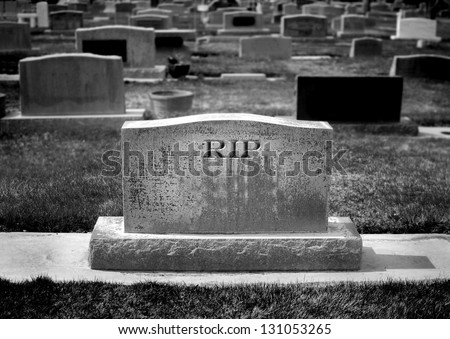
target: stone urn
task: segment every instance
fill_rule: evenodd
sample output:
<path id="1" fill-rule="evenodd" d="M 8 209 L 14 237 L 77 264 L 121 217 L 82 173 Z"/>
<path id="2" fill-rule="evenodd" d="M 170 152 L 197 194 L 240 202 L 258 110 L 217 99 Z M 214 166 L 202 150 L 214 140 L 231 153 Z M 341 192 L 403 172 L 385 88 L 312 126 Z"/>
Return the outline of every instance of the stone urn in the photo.
<path id="1" fill-rule="evenodd" d="M 150 97 L 153 111 L 156 116 L 163 118 L 167 118 L 181 116 L 186 114 L 192 108 L 193 98 L 193 93 L 189 91 L 179 90 L 167 90 L 165 91 L 161 91 L 151 92 Z"/>

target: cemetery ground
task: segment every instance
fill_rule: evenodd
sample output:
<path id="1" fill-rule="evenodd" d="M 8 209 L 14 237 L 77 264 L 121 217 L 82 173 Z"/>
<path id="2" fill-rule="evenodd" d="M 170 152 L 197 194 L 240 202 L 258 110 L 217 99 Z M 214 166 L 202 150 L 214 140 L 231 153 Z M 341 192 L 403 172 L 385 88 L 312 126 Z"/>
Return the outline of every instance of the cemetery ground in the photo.
<path id="1" fill-rule="evenodd" d="M 449 318 L 450 288 L 448 279 L 425 282 L 338 283 L 327 285 L 291 285 L 185 286 L 151 283 L 142 283 L 129 286 L 96 282 L 54 282 L 46 278 L 39 278 L 29 282 L 15 283 L 0 279 L 0 317 L 58 318 L 137 317 L 185 318 L 204 317 L 229 318 Z M 19 134 L 4 130 L 0 136 L 0 232 L 91 232 L 98 216 L 123 216 L 121 177 L 104 177 L 99 174 L 104 167 L 101 161 L 102 153 L 110 149 L 120 150 L 120 131 L 117 126 L 105 124 L 91 126 L 76 124 L 62 128 L 25 130 Z M 361 234 L 380 233 L 450 233 L 450 140 L 394 135 L 369 134 L 336 128 L 334 150 L 348 149 L 341 162 L 347 172 L 345 176 L 333 173 L 329 199 L 329 215 L 350 216 Z M 242 112 L 268 115 L 291 116 L 295 111 L 295 75 L 388 75 L 393 55 L 417 54 L 414 44 L 385 41 L 384 57 L 352 60 L 347 57 L 350 41 L 338 43 L 310 43 L 294 44 L 294 55 L 328 55 L 326 59 L 292 61 L 242 60 L 237 57 L 237 42 L 213 43 L 199 49 L 192 57 L 193 45 L 183 50 L 158 52 L 158 64 L 165 64 L 167 56 L 176 54 L 182 61 L 192 63 L 190 74 L 199 78 L 148 84 L 126 83 L 126 108 L 150 108 L 149 92 L 173 88 L 193 91 L 195 96 L 191 114 L 219 112 Z M 423 126 L 450 126 L 450 82 L 405 78 L 402 113 Z M 264 73 L 274 81 L 223 81 L 206 79 L 224 73 L 250 73 Z M 0 91 L 7 94 L 7 111 L 19 110 L 19 85 L 2 83 Z M 40 42 L 41 53 L 74 52 L 73 43 L 55 44 Z M 419 52 L 450 56 L 450 42 Z M 375 88 L 368 88 L 375 100 L 381 100 Z"/>

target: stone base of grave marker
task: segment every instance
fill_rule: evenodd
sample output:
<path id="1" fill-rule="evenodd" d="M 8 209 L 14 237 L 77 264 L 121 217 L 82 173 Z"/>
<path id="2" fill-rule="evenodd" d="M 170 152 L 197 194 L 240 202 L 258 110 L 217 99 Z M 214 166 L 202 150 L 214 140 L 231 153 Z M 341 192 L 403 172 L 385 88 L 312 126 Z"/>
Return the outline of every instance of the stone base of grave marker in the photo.
<path id="1" fill-rule="evenodd" d="M 89 251 L 89 262 L 92 269 L 130 271 L 317 271 L 356 270 L 360 268 L 362 249 L 362 240 L 350 218 L 330 217 L 328 221 L 328 229 L 327 233 L 241 234 L 158 234 L 124 233 L 124 217 L 100 217 L 92 234 Z"/>

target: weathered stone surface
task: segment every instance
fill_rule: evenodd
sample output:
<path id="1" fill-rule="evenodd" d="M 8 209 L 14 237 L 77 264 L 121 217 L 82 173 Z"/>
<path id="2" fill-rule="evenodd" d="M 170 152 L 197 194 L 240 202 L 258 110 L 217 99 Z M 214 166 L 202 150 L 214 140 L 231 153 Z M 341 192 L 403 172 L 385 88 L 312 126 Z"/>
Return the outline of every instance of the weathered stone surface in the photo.
<path id="1" fill-rule="evenodd" d="M 327 19 L 325 16 L 311 15 L 301 14 L 299 15 L 291 15 L 282 17 L 281 22 L 281 35 L 287 37 L 325 37 L 327 34 Z"/>
<path id="2" fill-rule="evenodd" d="M 0 22 L 0 51 L 18 51 L 29 50 L 31 49 L 30 34 L 30 29 L 29 25 L 24 23 L 8 22 Z"/>
<path id="3" fill-rule="evenodd" d="M 103 114 L 123 114 L 125 111 L 122 60 L 116 56 L 99 56 L 91 54 L 57 54 L 45 56 L 21 59 L 19 66 L 20 70 L 21 109 L 23 115 L 80 115 Z"/>
<path id="4" fill-rule="evenodd" d="M 356 122 L 363 123 L 396 122 L 400 121 L 403 87 L 403 81 L 402 77 L 370 76 L 359 77 L 353 76 L 297 76 L 297 120 L 316 120 L 334 122 Z M 376 89 L 376 96 L 373 95 Z"/>
<path id="5" fill-rule="evenodd" d="M 90 28 L 76 29 L 76 44 L 78 52 L 112 55 L 116 55 L 121 56 L 126 66 L 134 68 L 151 68 L 155 66 L 155 33 L 153 28 L 125 26 L 113 25 L 115 26 L 106 26 Z"/>
<path id="6" fill-rule="evenodd" d="M 125 123 L 122 129 L 123 179 L 125 231 L 136 233 L 252 233 L 275 232 L 326 232 L 327 202 L 329 183 L 325 165 L 326 140 L 332 140 L 332 128 L 325 122 L 304 122 L 245 114 L 209 114 L 170 119 Z M 190 149 L 190 157 L 185 153 Z"/>
<path id="7" fill-rule="evenodd" d="M 437 21 L 423 18 L 408 18 L 404 19 L 400 17 L 397 20 L 396 35 L 391 37 L 393 39 L 409 39 L 420 40 L 435 41 L 439 41 L 442 39 L 436 35 L 437 29 Z"/>
<path id="8" fill-rule="evenodd" d="M 422 77 L 443 80 L 450 80 L 450 57 L 438 55 L 429 55 L 423 54 L 421 55 L 417 55 L 395 56 L 391 67 L 390 74 L 391 76 L 418 77 Z"/>
<path id="9" fill-rule="evenodd" d="M 358 38 L 352 40 L 350 52 L 350 58 L 359 57 L 364 57 L 381 56 L 382 54 L 383 47 L 381 39 L 371 38 Z"/>
<path id="10" fill-rule="evenodd" d="M 255 37 L 243 38 L 240 39 L 239 57 L 244 58 L 265 58 L 263 57 L 274 59 L 290 59 L 292 54 L 292 39 L 284 37 L 260 36 Z"/>
<path id="11" fill-rule="evenodd" d="M 350 218 L 329 218 L 327 230 L 323 233 L 246 234 L 238 235 L 217 234 L 213 235 L 149 234 L 124 233 L 124 222 L 122 217 L 100 217 L 94 229 L 90 243 L 89 261 L 92 269 L 131 271 L 275 271 L 358 270 L 361 264 L 362 240 Z"/>

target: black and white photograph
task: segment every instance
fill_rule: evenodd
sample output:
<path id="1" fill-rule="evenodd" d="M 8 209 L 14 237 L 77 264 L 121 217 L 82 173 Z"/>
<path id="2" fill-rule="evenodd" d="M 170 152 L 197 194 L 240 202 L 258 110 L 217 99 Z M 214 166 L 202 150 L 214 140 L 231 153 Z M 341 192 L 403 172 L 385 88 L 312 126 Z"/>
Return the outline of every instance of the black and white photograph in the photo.
<path id="1" fill-rule="evenodd" d="M 0 338 L 113 338 L 141 335 L 159 338 L 235 337 L 410 338 L 447 338 L 450 320 L 450 0 L 0 0 Z"/>

